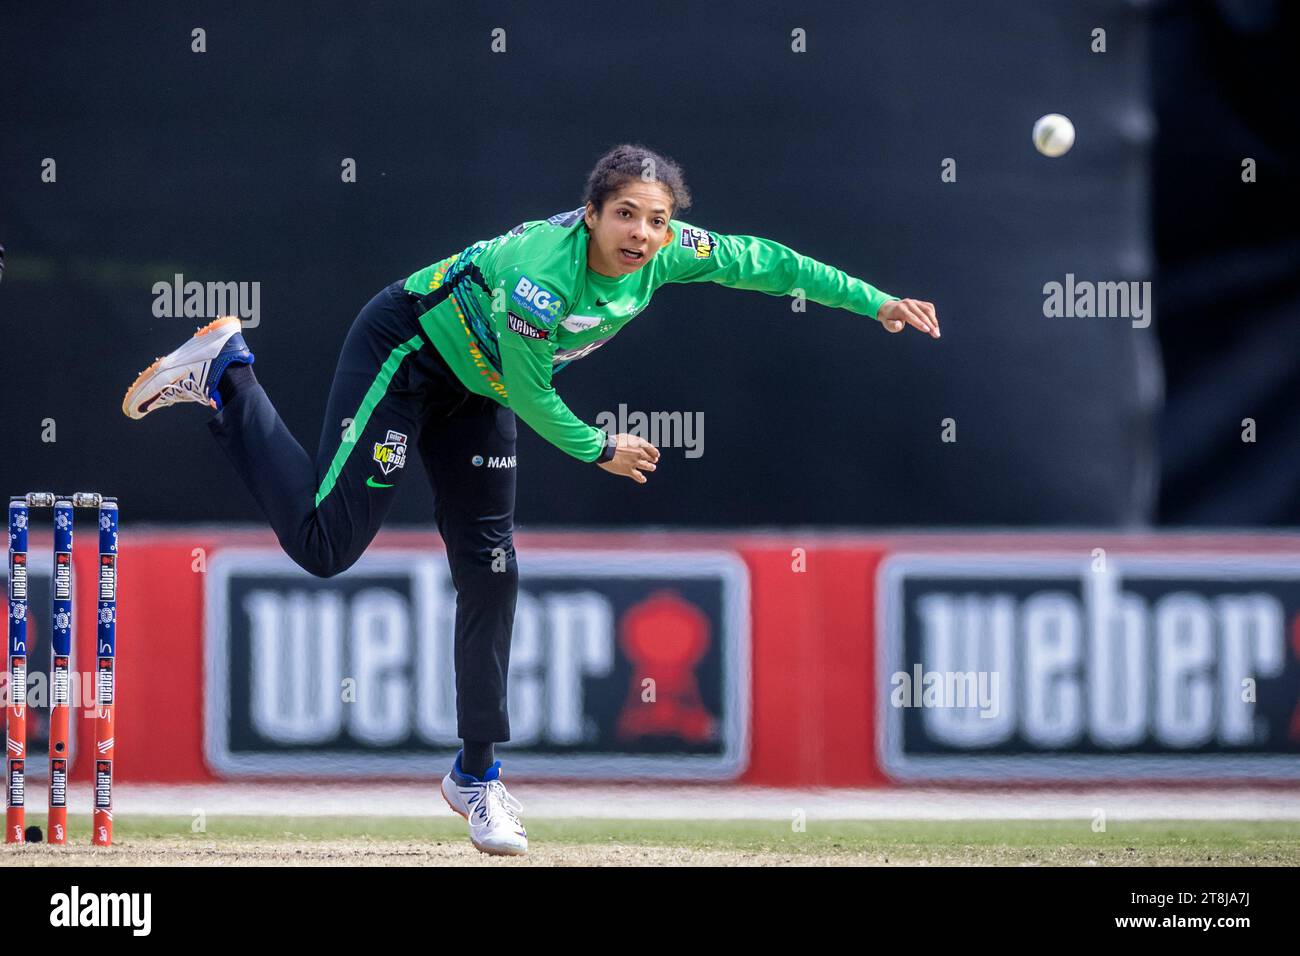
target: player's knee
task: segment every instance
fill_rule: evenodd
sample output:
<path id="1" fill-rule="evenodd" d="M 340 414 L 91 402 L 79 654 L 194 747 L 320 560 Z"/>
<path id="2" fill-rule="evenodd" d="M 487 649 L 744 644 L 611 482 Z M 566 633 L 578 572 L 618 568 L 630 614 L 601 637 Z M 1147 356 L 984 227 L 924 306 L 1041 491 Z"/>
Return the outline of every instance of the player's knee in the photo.
<path id="1" fill-rule="evenodd" d="M 345 571 L 353 565 L 360 555 L 347 552 L 338 549 L 320 546 L 289 550 L 287 547 L 286 551 L 299 566 L 312 575 L 321 578 L 331 578 Z"/>
<path id="2" fill-rule="evenodd" d="M 450 551 L 449 555 L 454 581 L 459 585 L 472 579 L 478 587 L 486 587 L 501 591 L 518 590 L 518 568 L 513 542 L 506 539 L 499 542 L 480 543 L 460 546 Z"/>
<path id="3" fill-rule="evenodd" d="M 339 562 L 317 556 L 300 556 L 295 558 L 295 562 L 309 573 L 318 578 L 331 578 L 347 568 Z"/>
<path id="4" fill-rule="evenodd" d="M 515 582 L 518 578 L 518 570 L 515 552 L 512 544 L 506 544 L 480 548 L 476 550 L 471 560 L 475 569 L 482 573 L 490 574 L 504 583 Z"/>
<path id="5" fill-rule="evenodd" d="M 307 563 L 299 562 L 300 565 L 311 574 L 319 578 L 326 579 L 331 578 L 343 572 L 349 566 L 334 562 L 328 562 L 312 561 Z"/>

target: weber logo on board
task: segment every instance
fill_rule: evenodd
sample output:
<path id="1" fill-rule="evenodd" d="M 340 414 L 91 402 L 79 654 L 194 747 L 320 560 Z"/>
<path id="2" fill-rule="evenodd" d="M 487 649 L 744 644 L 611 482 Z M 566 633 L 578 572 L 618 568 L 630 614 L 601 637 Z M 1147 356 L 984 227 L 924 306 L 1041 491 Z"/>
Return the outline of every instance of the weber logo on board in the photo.
<path id="1" fill-rule="evenodd" d="M 211 560 L 207 580 L 205 735 L 208 760 L 221 774 L 282 776 L 289 773 L 331 776 L 437 773 L 459 747 L 453 660 L 456 600 L 444 559 L 418 552 L 374 551 L 327 585 L 301 571 L 279 552 L 226 549 Z M 508 684 L 512 770 L 567 776 L 735 777 L 745 766 L 748 718 L 748 582 L 744 563 L 727 553 L 531 552 L 521 574 Z"/>
<path id="2" fill-rule="evenodd" d="M 881 760 L 890 774 L 901 779 L 1138 777 L 1247 776 L 1258 772 L 1300 778 L 1300 648 L 1288 635 L 1300 632 L 1300 564 L 1262 555 L 1235 555 L 1230 563 L 1213 556 L 1149 555 L 1111 558 L 1097 571 L 1086 558 L 1053 554 L 1041 556 L 902 555 L 884 562 L 878 579 Z M 890 707 L 888 677 L 915 667 L 940 675 L 987 674 L 998 677 L 998 706 L 982 712 L 977 707 Z"/>

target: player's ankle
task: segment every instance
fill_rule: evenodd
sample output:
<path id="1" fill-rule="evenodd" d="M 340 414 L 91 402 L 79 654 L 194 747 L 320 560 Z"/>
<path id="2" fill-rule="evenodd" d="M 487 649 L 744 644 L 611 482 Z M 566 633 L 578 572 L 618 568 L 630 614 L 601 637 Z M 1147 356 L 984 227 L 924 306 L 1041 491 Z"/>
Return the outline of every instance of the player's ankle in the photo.
<path id="1" fill-rule="evenodd" d="M 222 406 L 226 405 L 235 399 L 238 394 L 257 384 L 256 376 L 250 364 L 243 362 L 233 362 L 224 369 L 218 381 L 214 387 L 219 391 Z"/>
<path id="2" fill-rule="evenodd" d="M 495 760 L 493 743 L 464 740 L 463 745 L 461 763 L 461 770 L 477 779 L 481 779 Z"/>

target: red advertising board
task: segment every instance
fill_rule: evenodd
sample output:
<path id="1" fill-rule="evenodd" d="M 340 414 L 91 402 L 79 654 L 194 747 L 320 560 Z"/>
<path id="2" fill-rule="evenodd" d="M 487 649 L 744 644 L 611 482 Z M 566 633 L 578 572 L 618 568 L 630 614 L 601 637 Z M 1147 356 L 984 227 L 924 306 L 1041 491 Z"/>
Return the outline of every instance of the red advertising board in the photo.
<path id="1" fill-rule="evenodd" d="M 1300 753 L 1300 558 L 1300 539 L 1283 536 L 911 535 L 554 534 L 519 534 L 521 594 L 511 666 L 512 770 L 535 779 L 601 772 L 613 779 L 718 779 L 759 785 L 857 787 L 903 782 L 1296 779 Z M 125 533 L 120 556 L 116 776 L 128 782 L 200 782 L 251 777 L 426 777 L 455 747 L 446 663 L 451 601 L 439 539 L 433 533 L 385 532 L 354 572 L 322 582 L 287 566 L 270 533 L 202 530 Z M 76 553 L 76 671 L 94 657 L 94 554 Z M 88 781 L 94 747 L 89 722 L 77 719 L 72 777 Z M 48 543 L 32 535 L 35 619 Z M 361 681 L 358 697 L 345 698 L 351 677 Z M 343 706 L 325 698 L 341 682 Z"/>

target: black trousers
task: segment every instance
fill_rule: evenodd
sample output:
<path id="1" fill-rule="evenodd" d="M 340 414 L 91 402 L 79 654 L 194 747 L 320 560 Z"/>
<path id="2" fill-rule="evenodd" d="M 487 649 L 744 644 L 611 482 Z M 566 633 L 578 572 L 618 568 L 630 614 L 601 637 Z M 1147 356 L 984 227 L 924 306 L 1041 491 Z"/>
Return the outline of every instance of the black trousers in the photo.
<path id="1" fill-rule="evenodd" d="M 435 520 L 444 542 L 457 598 L 454 644 L 459 735 L 466 739 L 497 743 L 510 739 L 505 690 L 519 576 L 512 537 L 516 481 L 516 425 L 513 413 L 493 400 L 467 391 L 420 330 L 415 300 L 397 282 L 380 292 L 360 311 L 347 336 L 329 396 L 321 438 L 313 459 L 291 435 L 260 384 L 238 391 L 208 425 L 266 515 L 285 552 L 304 569 L 323 578 L 342 572 L 359 558 L 380 528 L 407 468 L 407 453 L 417 447 L 435 494 Z"/>

